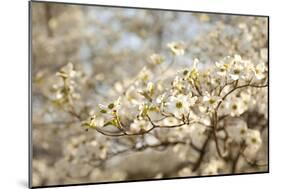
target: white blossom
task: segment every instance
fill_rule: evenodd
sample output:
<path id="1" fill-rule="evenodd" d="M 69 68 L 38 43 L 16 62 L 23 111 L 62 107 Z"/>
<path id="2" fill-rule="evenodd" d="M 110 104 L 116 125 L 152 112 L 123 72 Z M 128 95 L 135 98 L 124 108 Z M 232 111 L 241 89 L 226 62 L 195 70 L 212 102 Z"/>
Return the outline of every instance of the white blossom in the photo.
<path id="1" fill-rule="evenodd" d="M 261 62 L 263 63 L 259 63 L 258 66 L 257 64 L 254 70 L 255 75 L 257 80 L 260 80 L 265 78 L 266 77 L 266 73 L 267 69 L 265 65 L 265 63 Z"/>
<path id="2" fill-rule="evenodd" d="M 203 103 L 205 103 L 201 106 L 200 107 L 201 111 L 213 111 L 218 105 L 221 101 L 222 100 L 221 97 L 214 95 L 210 95 L 207 91 L 203 97 Z"/>
<path id="3" fill-rule="evenodd" d="M 150 123 L 147 121 L 143 119 L 139 120 L 140 119 L 135 119 L 133 123 L 131 123 L 130 128 L 130 130 L 134 133 L 139 133 L 141 131 L 145 131 L 151 128 L 152 127 L 151 123 Z"/>
<path id="4" fill-rule="evenodd" d="M 231 116 L 236 117 L 234 116 L 239 116 L 244 113 L 247 109 L 247 105 L 243 99 L 241 98 L 234 97 L 230 98 L 226 101 L 224 103 L 225 109 Z"/>
<path id="5" fill-rule="evenodd" d="M 243 70 L 244 68 L 242 64 L 239 63 L 241 62 L 235 62 L 235 64 L 231 67 L 230 74 L 230 78 L 233 80 L 237 80 L 241 78 L 243 73 Z"/>
<path id="6" fill-rule="evenodd" d="M 185 50 L 183 42 L 170 42 L 172 43 L 168 43 L 167 46 L 171 51 L 174 55 L 184 55 L 185 51 Z"/>
<path id="7" fill-rule="evenodd" d="M 249 158 L 253 158 L 259 150 L 261 148 L 262 142 L 261 136 L 259 131 L 258 130 L 248 129 L 246 139 L 246 148 L 244 152 Z"/>
<path id="8" fill-rule="evenodd" d="M 192 96 L 191 92 L 189 95 L 186 95 L 180 94 L 176 96 L 171 96 L 168 98 L 168 102 L 165 104 L 167 105 L 166 110 L 171 113 L 175 115 L 176 117 L 181 118 L 182 118 L 182 116 L 187 114 L 190 110 L 190 107 L 194 105 L 197 99 L 197 97 L 192 97 Z"/>

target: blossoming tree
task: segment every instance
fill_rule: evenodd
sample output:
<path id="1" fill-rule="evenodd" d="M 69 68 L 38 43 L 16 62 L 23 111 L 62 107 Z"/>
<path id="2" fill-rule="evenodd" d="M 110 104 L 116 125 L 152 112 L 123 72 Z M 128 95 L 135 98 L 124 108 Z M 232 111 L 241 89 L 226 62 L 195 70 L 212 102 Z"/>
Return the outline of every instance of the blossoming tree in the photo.
<path id="1" fill-rule="evenodd" d="M 81 126 L 87 131 L 92 130 L 112 139 L 124 137 L 130 141 L 124 149 L 116 151 L 106 151 L 99 157 L 102 162 L 112 157 L 128 151 L 137 151 L 149 148 L 160 149 L 169 146 L 179 146 L 194 150 L 190 160 L 187 153 L 187 171 L 191 173 L 200 169 L 202 163 L 206 164 L 199 173 L 203 175 L 217 174 L 220 168 L 229 169 L 229 173 L 243 172 L 243 166 L 237 167 L 238 161 L 242 158 L 248 165 L 259 166 L 266 166 L 265 162 L 260 162 L 256 157 L 262 145 L 260 130 L 248 128 L 247 124 L 242 115 L 255 110 L 267 118 L 267 93 L 268 71 L 265 62 L 255 64 L 248 60 L 242 59 L 238 54 L 233 57 L 227 57 L 215 63 L 215 65 L 201 70 L 197 68 L 199 60 L 195 59 L 192 67 L 188 67 L 175 72 L 171 83 L 165 83 L 167 79 L 162 74 L 169 68 L 159 69 L 161 73 L 153 75 L 151 70 L 144 67 L 136 77 L 127 86 L 119 87 L 124 89 L 116 101 L 110 101 L 106 104 L 99 104 L 99 107 L 89 112 L 89 117 L 85 120 L 75 109 L 75 79 L 79 78 L 78 72 L 74 70 L 73 65 L 69 64 L 61 69 L 57 74 L 63 83 L 57 88 L 56 103 L 62 103 L 67 111 L 81 122 Z M 174 42 L 167 45 L 171 51 L 173 62 L 177 56 L 184 55 L 184 47 L 182 43 Z M 162 55 L 153 54 L 150 58 L 152 64 L 159 66 L 165 59 Z M 154 140 L 137 141 L 147 135 L 152 135 Z M 197 153 L 196 158 L 192 157 Z"/>
<path id="2" fill-rule="evenodd" d="M 33 54 L 34 62 L 34 97 L 40 94 L 39 102 L 35 101 L 35 109 L 39 111 L 38 116 L 34 116 L 34 141 L 49 141 L 41 135 L 60 137 L 61 141 L 42 142 L 42 153 L 35 153 L 44 157 L 44 149 L 49 149 L 48 153 L 59 154 L 54 162 L 48 160 L 34 161 L 34 167 L 40 174 L 36 175 L 43 185 L 45 177 L 46 183 L 70 183 L 96 181 L 108 181 L 162 178 L 255 172 L 262 172 L 268 169 L 267 149 L 268 115 L 268 67 L 266 18 L 231 17 L 202 14 L 190 14 L 187 18 L 197 19 L 200 24 L 211 24 L 216 25 L 205 33 L 189 41 L 185 38 L 163 44 L 169 24 L 174 22 L 181 23 L 180 16 L 164 14 L 147 11 L 134 15 L 135 21 L 127 24 L 120 30 L 129 35 L 131 31 L 148 44 L 149 28 L 154 24 L 148 21 L 152 18 L 158 23 L 155 31 L 150 31 L 154 43 L 143 49 L 136 50 L 139 54 L 129 51 L 120 52 L 110 47 L 97 37 L 92 39 L 86 31 L 82 35 L 79 29 L 95 23 L 98 35 L 109 40 L 112 46 L 119 43 L 119 36 L 114 32 L 116 23 L 131 20 L 126 16 L 133 13 L 121 14 L 117 11 L 112 18 L 112 29 L 96 18 L 89 18 L 91 9 L 87 13 L 73 7 L 65 10 L 65 14 L 54 16 L 62 7 L 55 8 L 45 7 L 49 12 L 47 33 L 43 35 L 38 27 L 34 34 L 36 49 Z M 59 25 L 61 20 L 71 21 L 66 12 L 76 12 L 72 15 L 81 24 L 71 30 L 63 40 L 59 40 L 65 28 Z M 79 47 L 84 48 L 86 42 L 95 53 L 88 58 L 96 63 L 92 66 L 76 62 L 90 61 L 85 59 L 80 60 Z M 56 53 L 53 47 L 57 48 L 57 56 L 49 56 L 50 60 L 40 59 L 41 54 Z M 69 45 L 69 51 L 62 56 L 64 49 L 59 42 Z M 57 61 L 58 65 L 48 69 L 48 62 Z M 45 39 L 50 39 L 47 45 L 53 48 L 43 48 Z M 43 174 L 48 168 L 51 170 L 48 176 Z M 106 11 L 95 10 L 107 16 Z M 40 102 L 40 98 L 44 99 L 44 107 Z M 72 61 L 66 61 L 69 54 Z M 56 149 L 60 142 L 63 147 Z M 177 28 L 180 33 L 183 28 Z M 127 62 L 134 62 L 133 66 Z M 41 150 L 36 148 L 36 152 Z M 53 171 L 50 167 L 55 167 Z"/>

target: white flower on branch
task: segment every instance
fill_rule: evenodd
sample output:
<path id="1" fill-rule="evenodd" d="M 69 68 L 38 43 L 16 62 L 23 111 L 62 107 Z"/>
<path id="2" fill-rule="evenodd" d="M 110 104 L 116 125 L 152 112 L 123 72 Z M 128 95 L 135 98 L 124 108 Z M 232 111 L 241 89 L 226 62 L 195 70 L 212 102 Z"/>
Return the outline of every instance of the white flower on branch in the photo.
<path id="1" fill-rule="evenodd" d="M 177 118 L 182 118 L 182 116 L 188 114 L 190 110 L 190 107 L 194 105 L 197 100 L 197 98 L 195 95 L 193 98 L 191 93 L 190 93 L 187 95 L 180 94 L 176 96 L 171 96 L 168 98 L 168 102 L 166 104 L 166 110 L 170 113 L 174 114 Z"/>
<path id="2" fill-rule="evenodd" d="M 248 129 L 246 136 L 246 147 L 244 153 L 247 157 L 252 158 L 256 156 L 256 154 L 259 150 L 261 148 L 262 142 L 261 136 L 259 131 L 258 130 Z"/>
<path id="3" fill-rule="evenodd" d="M 189 70 L 190 69 L 186 69 L 183 73 L 185 81 L 186 80 L 193 85 L 193 86 L 198 87 L 198 83 L 196 82 L 198 82 L 199 72 L 197 66 L 199 62 L 199 60 L 198 59 L 194 59 L 192 68 Z"/>
<path id="4" fill-rule="evenodd" d="M 203 97 L 202 102 L 203 100 L 203 105 L 202 105 L 199 107 L 202 112 L 208 111 L 212 112 L 218 105 L 218 102 L 219 104 L 221 100 L 222 101 L 221 97 L 215 95 L 211 95 L 207 91 Z"/>
<path id="5" fill-rule="evenodd" d="M 75 90 L 77 83 L 76 85 L 75 78 L 79 76 L 78 72 L 74 70 L 74 67 L 72 63 L 68 63 L 68 64 L 60 69 L 60 71 L 55 74 L 61 78 L 59 82 L 53 86 L 56 92 L 56 99 L 53 101 L 56 102 L 58 104 L 68 104 L 72 106 L 73 104 L 73 100 L 75 99 L 79 99 L 80 96 Z"/>
<path id="6" fill-rule="evenodd" d="M 142 119 L 141 120 L 137 119 L 135 119 L 133 123 L 131 123 L 130 127 L 130 131 L 134 133 L 138 133 L 142 131 L 145 131 L 151 128 L 152 127 L 151 123 L 146 120 Z"/>
<path id="7" fill-rule="evenodd" d="M 266 77 L 266 73 L 267 69 L 265 65 L 265 63 L 261 62 L 263 63 L 259 63 L 258 66 L 257 64 L 254 70 L 255 75 L 257 80 L 260 80 L 265 78 Z"/>
<path id="8" fill-rule="evenodd" d="M 92 128 L 96 129 L 94 128 L 99 128 L 104 126 L 104 118 L 100 116 L 98 117 L 94 116 L 96 115 L 91 115 L 93 116 L 90 116 L 87 120 L 82 122 L 82 126 L 86 128 L 87 129 Z"/>
<path id="9" fill-rule="evenodd" d="M 229 63 L 221 62 L 217 62 L 215 63 L 218 70 L 217 69 L 217 74 L 220 76 L 226 76 L 227 74 L 230 70 L 230 65 Z"/>
<path id="10" fill-rule="evenodd" d="M 225 108 L 225 109 L 228 113 L 229 114 L 234 117 L 237 116 L 239 116 L 246 111 L 248 107 L 247 106 L 247 105 L 240 96 L 240 98 L 233 96 L 235 97 L 230 98 L 226 101 L 224 102 Z"/>
<path id="11" fill-rule="evenodd" d="M 167 46 L 171 51 L 173 54 L 174 55 L 178 56 L 180 55 L 184 55 L 185 51 L 184 43 L 182 42 L 170 42 L 172 43 L 168 43 Z"/>
<path id="12" fill-rule="evenodd" d="M 230 77 L 231 79 L 236 81 L 237 80 L 241 78 L 243 73 L 243 68 L 244 68 L 242 64 L 239 62 L 235 62 L 232 66 L 230 72 Z"/>
<path id="13" fill-rule="evenodd" d="M 186 87 L 186 82 L 182 81 L 184 80 L 178 76 L 176 76 L 172 83 L 173 89 L 175 92 L 176 93 L 182 93 Z"/>

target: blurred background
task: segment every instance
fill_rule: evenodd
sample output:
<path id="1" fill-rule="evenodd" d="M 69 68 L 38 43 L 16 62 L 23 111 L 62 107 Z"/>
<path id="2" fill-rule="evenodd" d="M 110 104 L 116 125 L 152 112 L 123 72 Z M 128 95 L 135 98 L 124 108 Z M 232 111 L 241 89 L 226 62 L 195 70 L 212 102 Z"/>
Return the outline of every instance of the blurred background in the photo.
<path id="1" fill-rule="evenodd" d="M 159 53 L 168 56 L 166 44 L 172 41 L 183 41 L 187 50 L 185 56 L 178 58 L 177 63 L 171 68 L 172 72 L 180 66 L 191 66 L 193 58 L 199 58 L 203 67 L 227 56 L 238 54 L 245 58 L 257 63 L 261 60 L 267 62 L 268 28 L 267 18 L 263 17 L 226 15 L 154 10 L 71 5 L 66 4 L 32 2 L 32 107 L 33 111 L 32 128 L 33 152 L 32 166 L 33 186 L 93 182 L 172 177 L 196 175 L 183 169 L 185 160 L 180 153 L 173 148 L 157 151 L 149 149 L 140 152 L 125 154 L 106 160 L 106 155 L 113 147 L 112 143 L 120 142 L 92 132 L 85 132 L 80 126 L 79 122 L 52 103 L 53 93 L 53 86 L 57 79 L 55 73 L 63 66 L 70 62 L 84 74 L 78 87 L 81 92 L 80 100 L 76 105 L 80 112 L 85 114 L 100 102 L 116 97 L 119 85 L 136 75 L 145 65 L 149 68 L 153 67 L 149 61 L 149 56 L 154 53 Z M 267 128 L 263 135 L 265 149 L 267 145 Z M 267 124 L 266 120 L 262 122 L 257 122 L 255 126 Z M 229 173 L 223 169 L 221 173 Z M 254 171 L 263 171 L 258 169 Z"/>

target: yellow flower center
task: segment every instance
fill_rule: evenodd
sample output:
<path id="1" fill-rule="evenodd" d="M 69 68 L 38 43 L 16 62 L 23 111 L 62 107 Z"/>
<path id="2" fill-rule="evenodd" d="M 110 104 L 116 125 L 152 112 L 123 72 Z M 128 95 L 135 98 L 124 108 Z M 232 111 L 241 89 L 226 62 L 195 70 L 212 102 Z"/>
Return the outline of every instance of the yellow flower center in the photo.
<path id="1" fill-rule="evenodd" d="M 113 109 L 114 108 L 114 104 L 112 103 L 108 105 L 109 110 L 110 109 Z"/>
<path id="2" fill-rule="evenodd" d="M 210 99 L 209 102 L 210 104 L 214 104 L 216 102 L 215 99 Z"/>
<path id="3" fill-rule="evenodd" d="M 224 72 L 225 70 L 225 68 L 220 68 L 220 72 Z"/>
<path id="4" fill-rule="evenodd" d="M 183 105 L 182 102 L 177 102 L 176 104 L 176 108 L 180 109 L 180 107 L 181 109 Z"/>
<path id="5" fill-rule="evenodd" d="M 241 133 L 242 135 L 246 133 L 246 130 L 245 129 L 241 129 L 240 131 L 240 135 Z"/>
<path id="6" fill-rule="evenodd" d="M 238 69 L 234 69 L 234 74 L 240 74 L 240 70 Z"/>

